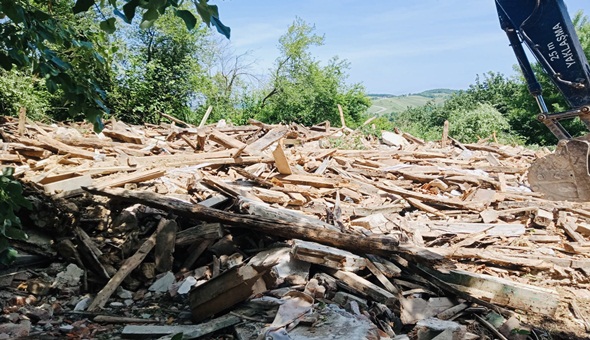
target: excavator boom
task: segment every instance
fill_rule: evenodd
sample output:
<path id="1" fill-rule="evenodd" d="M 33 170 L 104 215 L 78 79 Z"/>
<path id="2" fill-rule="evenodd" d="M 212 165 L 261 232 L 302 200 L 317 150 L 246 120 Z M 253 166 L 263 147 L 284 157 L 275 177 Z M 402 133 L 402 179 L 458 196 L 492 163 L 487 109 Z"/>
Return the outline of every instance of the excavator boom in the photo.
<path id="1" fill-rule="evenodd" d="M 528 86 L 531 95 L 536 99 L 540 112 L 537 118 L 546 125 L 559 140 L 556 152 L 536 161 L 529 169 L 528 180 L 533 190 L 544 193 L 547 199 L 577 201 L 590 201 L 590 187 L 589 156 L 590 144 L 587 137 L 573 138 L 559 121 L 578 117 L 590 131 L 590 67 L 587 60 L 563 0 L 495 0 L 501 27 L 506 33 Z M 570 106 L 570 111 L 550 113 L 542 97 L 542 89 L 536 77 L 522 45 L 527 47 L 562 94 Z"/>

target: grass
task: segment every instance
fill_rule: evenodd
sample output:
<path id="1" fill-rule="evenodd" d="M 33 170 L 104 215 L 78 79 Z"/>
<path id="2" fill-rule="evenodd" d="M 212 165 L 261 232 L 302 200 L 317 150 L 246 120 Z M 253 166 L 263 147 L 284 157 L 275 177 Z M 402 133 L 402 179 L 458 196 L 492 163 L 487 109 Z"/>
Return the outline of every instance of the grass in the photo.
<path id="1" fill-rule="evenodd" d="M 396 96 L 383 94 L 369 95 L 372 100 L 372 106 L 368 109 L 367 113 L 371 115 L 385 115 L 402 111 L 410 107 L 422 106 L 431 101 L 437 104 L 443 103 L 454 91 L 446 89 L 440 89 L 438 90 L 433 90 L 425 91 L 420 93 Z"/>

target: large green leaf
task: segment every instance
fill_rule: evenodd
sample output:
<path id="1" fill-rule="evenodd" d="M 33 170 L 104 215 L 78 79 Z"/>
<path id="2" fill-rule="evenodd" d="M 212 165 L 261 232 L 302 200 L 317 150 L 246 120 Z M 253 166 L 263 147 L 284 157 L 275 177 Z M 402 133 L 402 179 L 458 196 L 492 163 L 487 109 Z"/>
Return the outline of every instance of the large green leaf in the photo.
<path id="1" fill-rule="evenodd" d="M 216 28 L 219 33 L 222 34 L 228 39 L 230 38 L 231 30 L 230 28 L 224 25 L 223 24 L 219 19 L 217 16 L 211 16 L 211 22 Z"/>
<path id="2" fill-rule="evenodd" d="M 154 21 L 158 19 L 160 15 L 157 9 L 158 8 L 150 8 L 143 14 L 142 21 Z"/>
<path id="3" fill-rule="evenodd" d="M 81 12 L 85 12 L 96 2 L 93 0 L 77 0 L 75 5 L 72 9 L 74 14 L 76 14 Z"/>
<path id="4" fill-rule="evenodd" d="M 15 261 L 17 256 L 17 251 L 10 247 L 6 247 L 2 252 L 2 247 L 0 244 L 0 264 L 5 265 L 5 266 L 9 265 Z"/>
<path id="5" fill-rule="evenodd" d="M 175 11 L 176 16 L 180 17 L 185 23 L 186 26 L 188 30 L 192 30 L 195 26 L 197 22 L 197 20 L 193 14 L 190 11 L 186 10 L 179 10 Z"/>
<path id="6" fill-rule="evenodd" d="M 123 12 L 127 18 L 129 22 L 131 22 L 135 15 L 136 9 L 139 4 L 139 0 L 132 0 L 128 2 L 123 6 Z"/>
<path id="7" fill-rule="evenodd" d="M 210 26 L 212 13 L 211 6 L 207 4 L 207 0 L 199 0 L 199 1 L 196 5 L 197 11 L 200 16 L 205 23 L 209 26 Z"/>
<path id="8" fill-rule="evenodd" d="M 156 21 L 145 20 L 140 23 L 140 28 L 143 29 L 147 29 L 151 27 L 154 23 Z"/>
<path id="9" fill-rule="evenodd" d="M 5 177 L 9 177 L 13 175 L 15 170 L 13 167 L 5 167 L 2 169 L 2 173 L 1 176 Z"/>
<path id="10" fill-rule="evenodd" d="M 116 19 L 114 17 L 101 21 L 99 25 L 102 30 L 110 34 L 114 33 L 116 31 L 116 27 L 115 25 Z"/>
<path id="11" fill-rule="evenodd" d="M 131 23 L 131 19 L 130 19 L 122 12 L 119 9 L 115 8 L 114 7 L 113 13 L 117 16 L 119 17 L 127 23 L 129 24 Z"/>
<path id="12" fill-rule="evenodd" d="M 3 12 L 15 23 L 21 23 L 25 21 L 26 19 L 25 12 L 24 14 L 24 9 L 19 5 L 13 2 L 3 3 Z"/>
<path id="13" fill-rule="evenodd" d="M 167 2 L 167 0 L 149 0 L 149 2 L 148 7 L 150 8 L 157 9 L 161 8 L 165 6 Z"/>
<path id="14" fill-rule="evenodd" d="M 8 239 L 7 239 L 4 237 L 0 237 L 0 252 L 2 252 L 8 248 L 9 246 L 9 244 Z"/>
<path id="15" fill-rule="evenodd" d="M 25 232 L 20 229 L 13 226 L 10 226 L 6 227 L 5 232 L 4 231 L 5 236 L 11 239 L 22 240 L 27 240 L 28 236 Z"/>
<path id="16" fill-rule="evenodd" d="M 95 109 L 88 109 L 85 114 L 87 121 L 92 122 L 93 126 L 95 132 L 99 133 L 103 130 L 104 126 L 102 119 L 103 112 L 99 110 Z"/>

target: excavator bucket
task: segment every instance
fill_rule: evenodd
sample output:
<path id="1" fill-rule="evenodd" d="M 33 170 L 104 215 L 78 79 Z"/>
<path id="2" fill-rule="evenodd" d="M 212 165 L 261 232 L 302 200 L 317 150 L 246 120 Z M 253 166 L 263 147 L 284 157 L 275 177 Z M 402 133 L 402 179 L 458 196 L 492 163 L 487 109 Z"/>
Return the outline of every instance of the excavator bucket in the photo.
<path id="1" fill-rule="evenodd" d="M 564 140 L 559 143 L 555 152 L 535 161 L 529 169 L 528 178 L 529 183 L 533 191 L 543 193 L 547 199 L 551 200 L 584 201 L 590 201 L 590 180 L 589 163 L 590 143 L 586 140 L 575 139 L 571 140 Z"/>

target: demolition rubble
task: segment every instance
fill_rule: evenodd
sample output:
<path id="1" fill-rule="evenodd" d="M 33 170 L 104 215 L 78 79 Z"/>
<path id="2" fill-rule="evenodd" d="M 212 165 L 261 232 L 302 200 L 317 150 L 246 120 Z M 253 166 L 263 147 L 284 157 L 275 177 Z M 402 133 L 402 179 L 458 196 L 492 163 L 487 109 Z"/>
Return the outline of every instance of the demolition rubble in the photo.
<path id="1" fill-rule="evenodd" d="M 590 330 L 590 241 L 590 204 L 548 200 L 530 190 L 525 176 L 531 161 L 550 152 L 498 144 L 493 138 L 465 145 L 445 135 L 439 142 L 426 142 L 402 132 L 384 132 L 379 139 L 345 127 L 286 125 L 268 125 L 253 120 L 246 126 L 219 124 L 194 126 L 175 119 L 171 124 L 130 126 L 112 118 L 98 136 L 89 125 L 50 125 L 0 116 L 0 167 L 12 166 L 34 208 L 18 212 L 29 239 L 11 241 L 19 253 L 15 263 L 0 268 L 0 340 L 26 336 L 50 338 L 278 339 L 583 339 Z"/>

